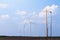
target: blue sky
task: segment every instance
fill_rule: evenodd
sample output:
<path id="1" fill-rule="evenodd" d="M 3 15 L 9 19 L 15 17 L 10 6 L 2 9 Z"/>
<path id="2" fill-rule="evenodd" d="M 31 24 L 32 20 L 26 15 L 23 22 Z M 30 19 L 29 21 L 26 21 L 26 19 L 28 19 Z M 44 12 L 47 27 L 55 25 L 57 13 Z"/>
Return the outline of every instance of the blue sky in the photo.
<path id="1" fill-rule="evenodd" d="M 46 36 L 45 33 L 46 35 L 45 31 L 46 33 L 45 28 L 46 30 L 46 26 L 45 23 L 46 25 L 45 20 L 45 12 L 44 12 L 46 9 L 47 7 L 48 11 L 48 18 L 49 24 L 48 22 L 49 26 L 49 36 L 50 34 L 50 18 L 51 14 L 50 16 L 49 12 L 51 10 L 53 14 L 52 17 L 53 17 L 52 21 L 53 19 L 52 24 L 53 22 L 52 28 L 53 26 L 52 32 L 52 36 L 60 36 L 60 31 L 59 33 L 60 27 L 60 13 L 59 15 L 60 11 L 59 12 L 60 8 L 60 2 L 59 4 L 60 1 L 58 0 L 53 0 L 55 1 L 51 0 L 0 0 L 0 35 L 4 35 L 13 36 Z M 30 22 L 31 22 L 31 23 L 30 24 Z M 25 26 L 25 27 L 24 28 L 24 26 Z M 31 29 L 30 30 L 30 28 L 31 28 Z"/>

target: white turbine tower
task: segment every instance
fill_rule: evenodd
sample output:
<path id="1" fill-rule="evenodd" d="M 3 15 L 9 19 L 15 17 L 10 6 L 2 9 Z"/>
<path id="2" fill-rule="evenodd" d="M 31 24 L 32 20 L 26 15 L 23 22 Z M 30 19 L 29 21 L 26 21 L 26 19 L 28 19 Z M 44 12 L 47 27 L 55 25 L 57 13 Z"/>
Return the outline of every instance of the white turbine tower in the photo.
<path id="1" fill-rule="evenodd" d="M 26 23 L 24 21 L 24 37 L 25 35 L 25 31 L 26 25 L 25 27 Z"/>
<path id="2" fill-rule="evenodd" d="M 33 25 L 32 27 L 33 23 L 35 25 L 37 24 L 31 20 L 30 20 L 29 24 L 30 22 L 30 36 L 32 33 L 32 29 Z"/>
<path id="3" fill-rule="evenodd" d="M 51 16 L 50 17 L 50 37 L 52 37 L 52 11 L 50 11 Z M 51 38 L 49 39 L 51 40 Z"/>

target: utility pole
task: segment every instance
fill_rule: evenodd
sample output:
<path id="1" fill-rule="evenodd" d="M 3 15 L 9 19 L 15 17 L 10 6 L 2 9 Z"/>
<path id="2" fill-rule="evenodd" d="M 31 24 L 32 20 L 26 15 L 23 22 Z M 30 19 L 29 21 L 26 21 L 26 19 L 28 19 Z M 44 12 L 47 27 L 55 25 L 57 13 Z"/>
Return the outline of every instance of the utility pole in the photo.
<path id="1" fill-rule="evenodd" d="M 48 11 L 46 7 L 46 39 L 48 40 Z"/>

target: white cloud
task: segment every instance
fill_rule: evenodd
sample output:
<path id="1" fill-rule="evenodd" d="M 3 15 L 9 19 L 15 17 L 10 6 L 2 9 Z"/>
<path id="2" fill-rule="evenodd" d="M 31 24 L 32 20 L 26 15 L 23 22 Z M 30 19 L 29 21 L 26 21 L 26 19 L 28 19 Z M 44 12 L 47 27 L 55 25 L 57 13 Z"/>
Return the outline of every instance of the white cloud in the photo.
<path id="1" fill-rule="evenodd" d="M 46 23 L 45 15 L 46 16 L 46 8 L 48 11 L 47 12 L 48 13 L 48 17 L 50 15 L 50 11 L 52 11 L 52 14 L 53 14 L 53 12 L 55 12 L 58 7 L 57 5 L 54 4 L 50 6 L 47 6 L 41 12 L 37 13 L 33 11 L 33 12 L 29 13 L 25 11 L 19 11 L 19 10 L 17 10 L 17 14 L 22 15 L 23 18 L 23 15 L 27 16 L 27 17 L 24 17 L 26 19 L 23 21 L 23 23 L 28 23 L 29 24 L 31 21 L 32 23 L 39 23 L 39 24 L 41 23 L 42 24 L 42 23 Z M 28 18 L 29 20 L 27 20 Z M 28 13 L 28 14 L 27 13 Z M 27 14 L 27 15 L 26 15 Z"/>
<path id="2" fill-rule="evenodd" d="M 9 18 L 9 15 L 1 15 L 0 18 L 0 20 L 5 20 Z"/>
<path id="3" fill-rule="evenodd" d="M 22 11 L 18 10 L 17 9 L 16 14 L 22 15 L 26 15 L 28 13 L 26 11 Z"/>
<path id="4" fill-rule="evenodd" d="M 42 11 L 37 14 L 36 14 L 31 17 L 37 21 L 34 22 L 39 23 L 46 23 L 45 20 L 46 22 L 45 18 L 46 14 L 46 8 L 48 11 L 47 12 L 49 17 L 50 13 L 51 10 L 52 14 L 54 14 L 54 13 L 58 7 L 59 6 L 54 4 L 50 6 L 46 6 Z"/>
<path id="5" fill-rule="evenodd" d="M 0 3 L 0 8 L 7 8 L 8 6 L 8 4 L 2 3 Z"/>
<path id="6" fill-rule="evenodd" d="M 56 11 L 55 10 L 59 7 L 58 6 L 54 4 L 50 6 L 46 6 L 38 15 L 40 17 L 45 17 L 46 13 L 46 8 L 47 10 L 47 12 L 49 16 L 49 12 L 52 11 L 52 13 Z"/>

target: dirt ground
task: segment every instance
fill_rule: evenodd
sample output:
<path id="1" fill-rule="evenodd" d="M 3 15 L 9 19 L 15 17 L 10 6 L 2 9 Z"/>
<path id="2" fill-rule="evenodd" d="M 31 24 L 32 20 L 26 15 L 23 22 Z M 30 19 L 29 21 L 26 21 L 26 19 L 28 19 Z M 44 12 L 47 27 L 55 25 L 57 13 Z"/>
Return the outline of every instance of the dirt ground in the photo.
<path id="1" fill-rule="evenodd" d="M 47 40 L 46 37 L 0 37 L 0 40 Z M 60 37 L 51 37 L 53 38 L 48 37 L 48 40 L 60 40 Z"/>

